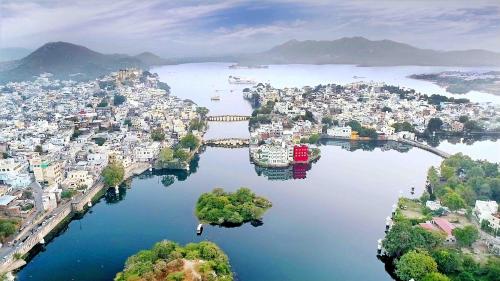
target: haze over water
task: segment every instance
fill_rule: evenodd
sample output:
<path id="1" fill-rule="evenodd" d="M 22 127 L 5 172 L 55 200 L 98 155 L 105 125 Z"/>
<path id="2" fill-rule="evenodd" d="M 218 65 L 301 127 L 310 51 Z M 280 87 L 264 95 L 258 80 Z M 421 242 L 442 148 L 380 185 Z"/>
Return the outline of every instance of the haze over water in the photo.
<path id="1" fill-rule="evenodd" d="M 421 194 L 428 168 L 441 162 L 441 158 L 422 150 L 413 148 L 404 153 L 393 150 L 383 152 L 379 147 L 369 151 L 357 150 L 352 152 L 337 146 L 321 146 L 321 157 L 307 173 L 307 178 L 302 180 L 273 181 L 257 174 L 248 157 L 248 149 L 207 148 L 201 155 L 193 174 L 165 188 L 161 183 L 162 175 L 146 175 L 133 179 L 131 189 L 122 189 L 120 201 L 110 196 L 101 200 L 82 219 L 71 222 L 66 231 L 47 245 L 18 275 L 20 280 L 111 280 L 122 268 L 127 257 L 163 239 L 173 240 L 182 244 L 206 239 L 216 242 L 227 254 L 238 280 L 250 281 L 359 280 L 392 280 L 376 257 L 377 240 L 383 236 L 385 219 L 400 193 L 409 196 L 410 186 L 416 186 L 416 195 Z M 251 106 L 241 98 L 244 85 L 229 85 L 226 78 L 230 75 L 249 77 L 280 87 L 338 83 L 343 84 L 354 80 L 353 76 L 365 76 L 369 80 L 384 79 L 388 83 L 411 87 L 422 92 L 426 89 L 444 95 L 444 90 L 428 82 L 403 78 L 417 68 L 412 67 L 394 68 L 359 68 L 352 66 L 322 66 L 306 65 L 272 66 L 268 69 L 228 69 L 226 64 L 209 63 L 166 66 L 154 70 L 172 87 L 172 94 L 184 98 L 188 98 L 210 109 L 210 114 L 250 114 Z M 265 215 L 262 226 L 256 227 L 249 224 L 236 228 L 207 227 L 201 237 L 195 235 L 197 220 L 194 214 L 194 206 L 199 195 L 216 187 L 234 190 L 241 186 L 250 187 L 258 194 L 268 197 L 274 205 Z M 248 122 L 212 123 L 206 137 L 248 136 Z M 482 142 L 469 146 L 447 146 L 465 152 L 472 152 L 474 157 L 484 157 L 484 150 L 474 148 L 486 143 L 489 149 L 499 150 L 498 142 Z M 475 93 L 470 97 L 494 99 L 491 95 Z M 211 102 L 210 96 L 221 95 L 221 102 Z M 500 161 L 499 154 L 493 160 Z"/>

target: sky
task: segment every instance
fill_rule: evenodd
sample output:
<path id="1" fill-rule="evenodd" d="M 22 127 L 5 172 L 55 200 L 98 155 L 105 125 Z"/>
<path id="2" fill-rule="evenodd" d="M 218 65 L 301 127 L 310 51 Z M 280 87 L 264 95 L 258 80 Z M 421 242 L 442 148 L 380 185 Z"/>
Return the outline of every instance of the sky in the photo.
<path id="1" fill-rule="evenodd" d="M 419 47 L 443 50 L 479 49 L 500 51 L 500 0 L 357 0 L 324 1 L 320 0 L 282 0 L 260 1 L 219 0 L 207 1 L 182 0 L 176 1 L 145 0 L 141 1 L 123 0 L 0 0 L 0 47 L 22 47 L 34 49 L 48 42 L 63 41 L 79 44 L 104 53 L 122 53 L 135 54 L 145 51 L 150 51 L 165 57 L 204 56 L 259 52 L 292 39 L 303 40 L 332 40 L 344 37 L 362 36 L 372 40 L 390 39 Z"/>

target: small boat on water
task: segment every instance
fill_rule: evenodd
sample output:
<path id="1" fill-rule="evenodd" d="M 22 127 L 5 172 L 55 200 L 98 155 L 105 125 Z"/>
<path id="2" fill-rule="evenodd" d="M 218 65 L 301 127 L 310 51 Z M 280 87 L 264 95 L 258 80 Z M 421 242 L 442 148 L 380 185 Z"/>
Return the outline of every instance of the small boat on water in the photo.
<path id="1" fill-rule="evenodd" d="M 213 101 L 219 101 L 220 100 L 220 96 L 216 95 L 218 96 L 212 96 L 211 99 Z"/>
<path id="2" fill-rule="evenodd" d="M 197 235 L 201 235 L 203 231 L 203 224 L 198 224 L 196 231 Z"/>
<path id="3" fill-rule="evenodd" d="M 256 84 L 256 81 L 252 79 L 248 78 L 244 78 L 230 75 L 228 78 L 229 85 L 230 84 Z"/>

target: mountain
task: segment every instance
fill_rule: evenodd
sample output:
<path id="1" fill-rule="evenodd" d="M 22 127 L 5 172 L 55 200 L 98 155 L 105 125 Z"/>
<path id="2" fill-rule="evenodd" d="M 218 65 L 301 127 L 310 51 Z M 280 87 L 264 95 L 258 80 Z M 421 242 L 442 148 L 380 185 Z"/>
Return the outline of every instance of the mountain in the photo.
<path id="1" fill-rule="evenodd" d="M 147 69 L 152 63 L 153 57 L 157 62 L 162 59 L 150 53 L 147 55 L 140 55 L 134 57 L 122 54 L 111 54 L 111 55 L 99 53 L 82 46 L 64 42 L 51 42 L 42 46 L 27 56 L 17 61 L 5 62 L 0 65 L 0 82 L 27 80 L 31 79 L 35 76 L 45 72 L 53 73 L 55 77 L 62 79 L 85 80 L 94 78 L 122 68 L 133 67 L 137 67 Z"/>
<path id="2" fill-rule="evenodd" d="M 33 51 L 25 48 L 0 48 L 0 62 L 15 60 L 16 60 L 24 57 Z"/>
<path id="3" fill-rule="evenodd" d="M 147 65 L 153 66 L 154 65 L 161 65 L 166 64 L 169 62 L 167 60 L 160 57 L 150 52 L 144 52 L 134 56 L 134 58 L 138 59 L 138 60 Z"/>
<path id="4" fill-rule="evenodd" d="M 242 63 L 286 64 L 291 63 L 318 64 L 353 64 L 365 66 L 386 66 L 409 65 L 434 66 L 500 66 L 500 53 L 481 50 L 449 51 L 438 51 L 434 50 L 417 48 L 410 45 L 388 40 L 372 41 L 362 37 L 348 37 L 330 41 L 303 41 L 291 40 L 283 44 L 277 46 L 265 52 L 246 56 L 241 59 Z"/>

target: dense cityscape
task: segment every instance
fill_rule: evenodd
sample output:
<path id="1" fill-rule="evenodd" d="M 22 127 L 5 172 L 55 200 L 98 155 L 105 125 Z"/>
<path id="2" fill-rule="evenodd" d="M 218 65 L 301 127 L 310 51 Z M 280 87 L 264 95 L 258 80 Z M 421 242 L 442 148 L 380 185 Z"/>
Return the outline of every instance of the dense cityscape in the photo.
<path id="1" fill-rule="evenodd" d="M 69 1 L 47 0 L 0 0 L 0 281 L 310 281 L 500 281 L 500 40 L 500 7 L 497 0 L 455 1 L 351 1 L 145 0 Z"/>

